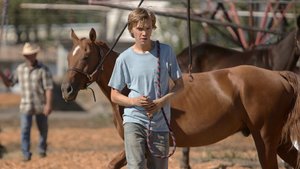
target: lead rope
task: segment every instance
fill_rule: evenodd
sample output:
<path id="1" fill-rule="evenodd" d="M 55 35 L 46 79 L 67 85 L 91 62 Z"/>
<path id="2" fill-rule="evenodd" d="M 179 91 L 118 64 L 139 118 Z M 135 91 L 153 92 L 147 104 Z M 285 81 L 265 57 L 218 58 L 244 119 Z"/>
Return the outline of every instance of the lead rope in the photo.
<path id="1" fill-rule="evenodd" d="M 147 145 L 150 152 L 154 157 L 161 158 L 167 158 L 171 156 L 175 153 L 176 147 L 176 143 L 174 134 L 171 128 L 165 113 L 163 108 L 162 106 L 161 111 L 162 113 L 169 130 L 169 132 L 173 141 L 173 148 L 172 152 L 167 155 L 163 155 L 157 154 L 152 150 L 151 145 L 151 139 L 150 139 L 152 131 L 150 130 L 151 126 L 152 117 L 149 117 L 149 121 L 147 133 Z M 161 96 L 160 76 L 161 69 L 160 66 L 160 46 L 159 41 L 156 41 L 157 47 L 157 61 L 158 59 L 157 64 L 157 82 L 156 80 L 157 88 L 157 97 L 160 98 Z"/>
<path id="2" fill-rule="evenodd" d="M 187 25 L 188 31 L 189 47 L 188 49 L 189 53 L 189 59 L 188 72 L 190 80 L 191 83 L 194 79 L 192 75 L 192 60 L 193 62 L 192 57 L 192 47 L 191 32 L 190 17 L 190 0 L 188 0 L 187 11 Z"/>

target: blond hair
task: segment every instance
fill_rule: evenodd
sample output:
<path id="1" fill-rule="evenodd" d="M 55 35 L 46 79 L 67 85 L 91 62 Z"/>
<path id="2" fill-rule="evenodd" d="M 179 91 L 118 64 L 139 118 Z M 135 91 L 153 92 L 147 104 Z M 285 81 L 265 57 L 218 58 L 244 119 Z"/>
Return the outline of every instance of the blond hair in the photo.
<path id="1" fill-rule="evenodd" d="M 135 8 L 128 16 L 128 29 L 132 37 L 133 37 L 132 33 L 131 32 L 132 28 L 138 24 L 140 21 L 144 25 L 145 20 L 151 19 L 152 23 L 152 28 L 155 29 L 156 29 L 156 18 L 153 12 L 147 9 L 143 8 Z"/>

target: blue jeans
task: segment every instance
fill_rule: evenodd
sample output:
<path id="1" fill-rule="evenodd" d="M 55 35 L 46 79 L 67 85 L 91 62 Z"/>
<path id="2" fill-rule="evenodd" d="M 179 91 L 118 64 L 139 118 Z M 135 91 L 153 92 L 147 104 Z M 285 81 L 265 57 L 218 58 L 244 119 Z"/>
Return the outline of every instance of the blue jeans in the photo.
<path id="1" fill-rule="evenodd" d="M 152 156 L 152 155 L 147 146 L 147 129 L 141 125 L 134 123 L 125 123 L 124 128 L 124 136 L 125 152 L 127 161 L 127 165 L 128 169 L 146 169 L 146 165 L 148 169 L 168 169 L 168 158 L 163 159 Z M 169 149 L 169 132 L 152 132 L 151 137 L 151 149 L 159 155 L 162 154 L 167 156 Z"/>
<path id="2" fill-rule="evenodd" d="M 47 148 L 47 144 L 48 126 L 48 117 L 43 114 L 39 114 L 35 115 L 26 114 L 22 113 L 21 116 L 21 147 L 23 155 L 23 156 L 28 157 L 32 156 L 31 155 L 30 148 L 30 137 L 32 122 L 32 117 L 35 116 L 36 120 L 36 122 L 39 132 L 40 136 L 39 143 L 39 153 L 46 153 Z"/>

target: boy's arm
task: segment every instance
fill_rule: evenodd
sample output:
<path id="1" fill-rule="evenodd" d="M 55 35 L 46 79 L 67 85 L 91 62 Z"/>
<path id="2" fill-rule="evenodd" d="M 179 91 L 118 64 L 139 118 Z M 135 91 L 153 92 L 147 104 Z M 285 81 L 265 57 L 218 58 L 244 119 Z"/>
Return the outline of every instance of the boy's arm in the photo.
<path id="1" fill-rule="evenodd" d="M 129 97 L 122 94 L 119 90 L 112 88 L 111 89 L 111 98 L 112 102 L 116 103 L 117 104 L 126 107 L 136 106 L 140 106 L 146 108 L 153 106 L 152 100 L 151 102 L 146 96 L 141 96 L 133 98 L 129 98 Z"/>
<path id="2" fill-rule="evenodd" d="M 172 88 L 169 93 L 160 98 L 153 101 L 155 104 L 155 106 L 149 108 L 146 108 L 148 116 L 150 117 L 156 112 L 160 109 L 168 102 L 179 93 L 183 90 L 184 86 L 184 83 L 182 77 L 179 78 L 179 79 L 172 81 L 174 82 L 174 86 Z"/>

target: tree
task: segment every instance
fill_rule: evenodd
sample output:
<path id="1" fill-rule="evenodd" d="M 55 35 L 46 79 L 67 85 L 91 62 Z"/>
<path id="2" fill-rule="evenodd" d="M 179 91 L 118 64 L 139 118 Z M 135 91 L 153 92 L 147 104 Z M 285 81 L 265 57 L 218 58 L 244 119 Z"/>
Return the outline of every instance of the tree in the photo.
<path id="1" fill-rule="evenodd" d="M 58 38 L 51 35 L 53 25 L 62 25 L 68 23 L 82 23 L 95 22 L 99 22 L 99 19 L 104 19 L 101 17 L 99 17 L 99 13 L 95 13 L 94 11 L 80 11 L 62 10 L 34 9 L 22 8 L 20 7 L 21 3 L 43 3 L 54 4 L 59 3 L 78 4 L 78 0 L 59 1 L 57 0 L 14 0 L 10 1 L 8 9 L 8 24 L 13 25 L 15 32 L 17 38 L 16 43 L 23 43 L 26 41 L 39 41 L 44 40 L 48 41 Z M 42 39 L 38 33 L 40 29 L 45 29 L 46 33 L 46 39 Z"/>

